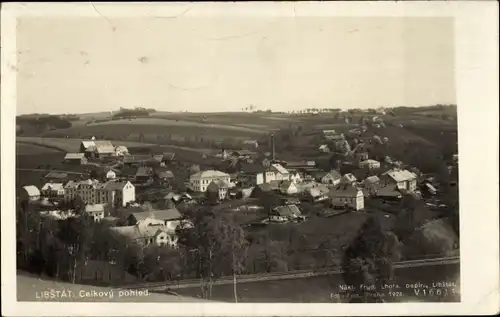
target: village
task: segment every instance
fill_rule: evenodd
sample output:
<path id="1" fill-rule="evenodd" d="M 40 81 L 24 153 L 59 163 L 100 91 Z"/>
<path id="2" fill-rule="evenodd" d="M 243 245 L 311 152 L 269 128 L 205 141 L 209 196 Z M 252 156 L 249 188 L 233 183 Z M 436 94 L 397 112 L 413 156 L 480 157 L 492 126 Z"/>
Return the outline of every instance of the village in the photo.
<path id="1" fill-rule="evenodd" d="M 91 139 L 81 141 L 78 152 L 61 154 L 61 164 L 42 178 L 43 185 L 24 184 L 18 195 L 18 204 L 38 213 L 40 217 L 59 221 L 82 217 L 95 224 L 104 225 L 110 238 L 120 243 L 131 244 L 143 247 L 154 246 L 176 249 L 187 247 L 180 236 L 195 228 L 196 211 L 229 216 L 247 232 L 275 230 L 268 226 L 306 226 L 310 219 L 344 217 L 338 221 L 349 222 L 349 215 L 378 213 L 387 218 L 397 216 L 408 197 L 428 209 L 443 214 L 449 207 L 440 198 L 440 188 L 445 188 L 434 175 L 423 174 L 413 167 L 385 156 L 383 160 L 377 160 L 369 156 L 371 146 L 389 141 L 379 137 L 361 138 L 368 128 L 362 125 L 343 134 L 329 129 L 316 131 L 318 143 L 308 146 L 315 149 L 318 157 L 331 156 L 335 168 L 323 169 L 314 159 L 288 160 L 276 150 L 275 132 L 270 134 L 267 146 L 261 146 L 257 140 L 242 141 L 240 149 L 215 149 L 210 153 L 203 154 L 197 165 L 184 160 L 173 152 L 159 152 L 157 148 L 150 151 L 130 149 L 114 141 Z M 448 168 L 450 179 L 457 176 L 458 155 L 453 155 L 453 162 Z M 303 244 L 313 248 L 316 242 L 310 241 Z M 381 123 L 376 122 L 369 129 L 378 129 Z M 115 263 L 116 259 L 110 258 L 108 263 Z M 72 170 L 81 171 L 73 174 Z"/>

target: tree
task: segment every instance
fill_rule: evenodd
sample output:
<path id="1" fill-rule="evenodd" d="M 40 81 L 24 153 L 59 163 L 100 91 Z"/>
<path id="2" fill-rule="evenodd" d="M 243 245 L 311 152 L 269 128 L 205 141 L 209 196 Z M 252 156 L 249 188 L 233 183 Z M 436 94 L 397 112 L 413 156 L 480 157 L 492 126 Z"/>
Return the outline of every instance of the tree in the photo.
<path id="1" fill-rule="evenodd" d="M 69 218 L 63 222 L 59 234 L 59 238 L 64 245 L 72 262 L 72 265 L 69 271 L 72 283 L 75 283 L 76 275 L 76 268 L 79 263 L 87 259 L 90 252 L 93 239 L 92 237 L 91 220 L 87 217 L 80 216 L 75 218 Z"/>
<path id="2" fill-rule="evenodd" d="M 350 294 L 351 302 L 379 302 L 382 300 L 376 296 L 370 296 L 369 286 L 379 290 L 382 284 L 387 283 L 393 278 L 393 272 L 392 261 L 399 259 L 399 242 L 396 236 L 391 232 L 385 232 L 376 218 L 371 216 L 363 225 L 358 232 L 357 236 L 345 251 L 342 261 L 343 277 L 346 284 L 355 285 L 355 290 Z"/>

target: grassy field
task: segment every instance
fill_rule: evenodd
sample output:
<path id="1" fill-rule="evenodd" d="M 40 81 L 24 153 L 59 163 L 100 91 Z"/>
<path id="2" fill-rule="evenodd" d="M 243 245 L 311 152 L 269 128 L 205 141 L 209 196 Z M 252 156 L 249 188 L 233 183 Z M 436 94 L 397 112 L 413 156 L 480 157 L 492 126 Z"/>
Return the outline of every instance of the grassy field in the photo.
<path id="1" fill-rule="evenodd" d="M 206 123 L 193 121 L 183 120 L 176 120 L 152 117 L 150 118 L 124 119 L 97 123 L 87 124 L 88 127 L 100 126 L 113 125 L 147 125 L 173 127 L 187 127 L 202 128 L 213 129 L 232 130 L 251 133 L 262 133 L 262 129 L 258 129 L 240 126 L 229 125 L 220 123 L 214 123 L 208 122 Z"/>
<path id="2" fill-rule="evenodd" d="M 75 138 L 51 138 L 29 137 L 16 137 L 17 145 L 24 151 L 16 154 L 30 154 L 45 153 L 50 150 L 55 153 L 54 147 L 64 152 L 74 152 L 79 150 L 80 144 L 83 139 Z M 171 146 L 159 146 L 153 143 L 145 143 L 130 141 L 121 141 L 109 140 L 115 145 L 122 145 L 128 147 L 132 153 L 134 148 L 140 147 L 157 148 L 157 151 L 161 152 L 176 151 L 178 150 L 193 151 L 202 153 L 208 151 L 205 149 L 195 149 L 183 147 Z M 40 148 L 48 149 L 44 152 L 40 152 Z"/>
<path id="3" fill-rule="evenodd" d="M 21 143 L 17 142 L 16 145 L 16 154 L 19 155 L 31 155 L 47 153 L 51 153 L 60 152 L 55 149 L 49 148 L 45 146 L 36 145 L 36 144 L 25 143 Z"/>

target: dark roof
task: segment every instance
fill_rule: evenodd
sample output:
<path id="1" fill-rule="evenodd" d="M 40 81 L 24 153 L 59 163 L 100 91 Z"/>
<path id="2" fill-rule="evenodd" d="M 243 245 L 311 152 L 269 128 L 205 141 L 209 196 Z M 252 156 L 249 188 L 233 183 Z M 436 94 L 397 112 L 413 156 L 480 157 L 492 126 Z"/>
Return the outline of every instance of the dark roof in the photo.
<path id="1" fill-rule="evenodd" d="M 350 184 L 340 184 L 330 189 L 329 195 L 334 197 L 337 196 L 343 196 L 347 195 L 352 196 L 356 196 L 359 190 Z"/>
<path id="2" fill-rule="evenodd" d="M 401 197 L 402 195 L 401 191 L 396 187 L 398 186 L 386 186 L 379 189 L 378 189 L 376 194 L 377 196 L 386 197 Z"/>
<path id="3" fill-rule="evenodd" d="M 211 191 L 212 192 L 217 191 L 222 188 L 228 188 L 228 184 L 226 182 L 222 181 L 212 181 L 207 187 L 207 191 Z"/>
<path id="4" fill-rule="evenodd" d="M 245 173 L 254 174 L 260 173 L 264 171 L 264 170 L 263 166 L 259 164 L 255 164 L 241 163 L 241 171 Z"/>

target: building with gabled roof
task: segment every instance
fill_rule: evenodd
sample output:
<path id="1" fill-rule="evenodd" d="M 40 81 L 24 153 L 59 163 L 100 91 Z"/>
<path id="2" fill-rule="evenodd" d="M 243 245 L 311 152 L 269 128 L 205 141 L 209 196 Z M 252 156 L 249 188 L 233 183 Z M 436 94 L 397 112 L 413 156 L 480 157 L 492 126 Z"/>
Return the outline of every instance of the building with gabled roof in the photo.
<path id="1" fill-rule="evenodd" d="M 278 186 L 281 193 L 287 195 L 293 195 L 298 193 L 298 189 L 294 182 L 287 180 L 283 180 L 285 181 L 280 181 Z"/>
<path id="2" fill-rule="evenodd" d="M 396 168 L 383 173 L 380 178 L 381 180 L 380 182 L 382 186 L 386 186 L 395 185 L 400 189 L 406 190 L 412 192 L 416 190 L 417 186 L 417 175 L 407 170 L 399 169 Z"/>
<path id="3" fill-rule="evenodd" d="M 332 206 L 339 208 L 351 208 L 355 210 L 360 210 L 364 209 L 364 196 L 363 192 L 356 187 L 351 184 L 346 183 L 342 183 L 337 185 L 330 189 L 329 195 L 331 199 Z"/>
<path id="4" fill-rule="evenodd" d="M 302 216 L 302 214 L 300 210 L 296 205 L 290 204 L 291 205 L 286 205 L 275 207 L 270 213 L 269 221 L 280 222 L 285 222 L 295 220 Z"/>
<path id="5" fill-rule="evenodd" d="M 381 165 L 380 162 L 377 161 L 372 159 L 366 159 L 368 160 L 364 160 L 360 162 L 359 163 L 359 167 L 365 169 L 379 169 Z"/>
<path id="6" fill-rule="evenodd" d="M 36 201 L 40 199 L 40 192 L 38 188 L 36 186 L 32 185 L 27 185 L 29 186 L 23 186 L 20 193 L 21 201 Z"/>
<path id="7" fill-rule="evenodd" d="M 44 184 L 40 191 L 41 195 L 45 197 L 52 198 L 64 197 L 64 187 L 63 183 L 54 183 L 51 182 Z"/>
<path id="8" fill-rule="evenodd" d="M 206 188 L 207 193 L 214 194 L 218 201 L 219 200 L 224 200 L 228 198 L 228 194 L 229 186 L 228 182 L 227 182 L 223 180 L 214 180 L 208 185 L 207 190 Z"/>
<path id="9" fill-rule="evenodd" d="M 104 204 L 87 204 L 86 206 L 85 204 L 84 212 L 86 216 L 87 216 L 95 222 L 99 222 L 103 220 L 105 216 L 105 211 Z"/>
<path id="10" fill-rule="evenodd" d="M 342 179 L 342 177 L 340 173 L 338 171 L 334 170 L 331 170 L 322 177 L 321 178 L 321 183 L 326 184 L 333 185 L 335 185 L 339 184 Z"/>
<path id="11" fill-rule="evenodd" d="M 205 192 L 212 181 L 224 181 L 229 184 L 230 180 L 230 174 L 215 170 L 204 170 L 206 171 L 201 171 L 194 174 L 190 176 L 189 182 L 189 186 L 193 191 L 198 192 Z"/>
<path id="12" fill-rule="evenodd" d="M 64 158 L 64 162 L 70 164 L 80 165 L 88 163 L 87 162 L 87 158 L 86 158 L 84 153 L 67 153 Z"/>
<path id="13" fill-rule="evenodd" d="M 98 140 L 85 140 L 81 142 L 80 148 L 80 152 L 86 154 L 84 155 L 88 157 L 92 155 L 96 157 L 115 156 L 116 154 L 115 148 L 111 142 L 112 141 Z"/>
<path id="14" fill-rule="evenodd" d="M 119 206 L 123 207 L 132 202 L 135 201 L 135 187 L 128 181 L 110 181 L 105 183 L 101 183 L 96 180 L 87 180 L 78 182 L 70 181 L 64 186 L 64 200 L 68 202 L 73 201 L 76 197 L 80 197 L 85 204 L 108 204 L 114 207 Z"/>

